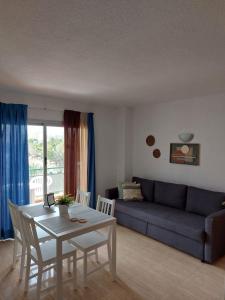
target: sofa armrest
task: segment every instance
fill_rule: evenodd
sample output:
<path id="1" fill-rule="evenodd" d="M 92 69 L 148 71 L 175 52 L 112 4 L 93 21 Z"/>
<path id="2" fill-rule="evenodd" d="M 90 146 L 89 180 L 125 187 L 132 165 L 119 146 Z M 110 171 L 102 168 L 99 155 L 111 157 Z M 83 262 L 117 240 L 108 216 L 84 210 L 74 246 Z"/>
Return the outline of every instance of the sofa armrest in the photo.
<path id="1" fill-rule="evenodd" d="M 206 234 L 205 249 L 205 261 L 212 263 L 214 261 L 225 254 L 225 209 L 223 209 L 219 211 L 211 214 L 205 219 L 205 230 Z"/>
<path id="2" fill-rule="evenodd" d="M 106 189 L 105 192 L 105 197 L 109 199 L 117 199 L 118 197 L 118 188 L 116 187 L 114 188 Z"/>

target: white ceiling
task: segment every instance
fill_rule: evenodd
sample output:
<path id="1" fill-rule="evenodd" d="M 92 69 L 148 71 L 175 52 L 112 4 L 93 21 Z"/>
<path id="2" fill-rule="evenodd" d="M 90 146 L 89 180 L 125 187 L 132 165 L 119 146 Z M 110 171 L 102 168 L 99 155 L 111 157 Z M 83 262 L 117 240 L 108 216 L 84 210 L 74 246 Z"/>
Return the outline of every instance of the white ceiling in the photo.
<path id="1" fill-rule="evenodd" d="M 10 1 L 0 0 L 0 88 L 16 90 L 23 92 L 56 96 L 85 101 L 92 101 L 103 103 L 129 105 L 145 102 L 177 100 L 225 92 L 225 0 L 88 0 L 16 0 Z"/>

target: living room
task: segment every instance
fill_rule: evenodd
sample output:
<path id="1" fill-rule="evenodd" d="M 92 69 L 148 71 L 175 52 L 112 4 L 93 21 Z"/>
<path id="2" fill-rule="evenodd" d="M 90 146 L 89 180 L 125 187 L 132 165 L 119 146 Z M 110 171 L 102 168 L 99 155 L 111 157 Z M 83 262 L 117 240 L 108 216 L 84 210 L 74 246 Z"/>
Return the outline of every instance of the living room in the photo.
<path id="1" fill-rule="evenodd" d="M 225 70 L 225 1 L 132 1 L 69 1 L 27 2 L 19 1 L 1 3 L 0 20 L 0 110 L 1 137 L 0 142 L 0 165 L 1 221 L 0 254 L 4 259 L 0 267 L 0 299 L 33 299 L 37 296 L 43 299 L 178 299 L 214 300 L 225 299 L 225 249 L 224 176 L 225 160 L 224 156 Z M 88 209 L 93 216 L 98 207 L 98 197 L 114 201 L 115 211 L 108 219 L 112 224 L 108 266 L 101 268 L 99 262 L 107 260 L 107 247 L 100 247 L 98 255 L 88 258 L 86 266 L 98 270 L 85 277 L 85 260 L 82 255 L 77 262 L 76 288 L 69 282 L 62 285 L 62 279 L 73 278 L 69 271 L 76 259 L 60 264 L 57 254 L 60 247 L 55 247 L 56 265 L 41 278 L 43 290 L 37 295 L 38 279 L 31 275 L 30 279 L 26 278 L 27 264 L 22 262 L 21 254 L 13 261 L 15 231 L 7 201 L 11 200 L 13 205 L 24 207 L 31 204 L 38 207 L 48 204 L 46 195 L 54 194 L 54 203 L 69 193 L 75 198 L 79 190 L 90 194 Z M 74 215 L 69 221 L 68 226 L 91 231 L 88 224 L 93 224 L 88 218 Z M 76 120 L 79 127 L 79 137 L 70 137 L 70 121 Z M 13 136 L 18 134 L 14 127 L 15 119 L 20 123 L 20 130 L 24 135 L 21 143 Z M 42 209 L 56 210 L 53 215 L 57 214 L 59 204 Z M 36 224 L 42 224 L 35 212 L 32 219 Z M 48 290 L 49 285 L 55 282 L 56 286 Z M 22 191 L 25 183 L 29 193 Z M 29 251 L 26 243 L 25 260 Z M 19 122 L 21 109 L 24 114 Z M 48 235 L 54 229 L 47 228 Z M 78 172 L 74 174 L 75 162 Z M 39 245 L 48 245 L 49 240 Z M 18 164 L 13 160 L 18 157 Z M 70 143 L 71 151 L 67 151 Z"/>

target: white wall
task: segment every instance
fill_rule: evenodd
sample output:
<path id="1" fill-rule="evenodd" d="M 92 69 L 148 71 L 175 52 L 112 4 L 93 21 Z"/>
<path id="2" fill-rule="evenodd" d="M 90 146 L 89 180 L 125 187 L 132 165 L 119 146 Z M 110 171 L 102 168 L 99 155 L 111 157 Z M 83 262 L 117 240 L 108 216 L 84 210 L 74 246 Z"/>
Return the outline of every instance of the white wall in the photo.
<path id="1" fill-rule="evenodd" d="M 179 102 L 161 103 L 149 105 L 144 105 L 134 108 L 133 113 L 133 128 L 131 128 L 133 135 L 133 157 L 132 161 L 133 171 L 133 175 L 160 180 L 188 184 L 220 191 L 225 191 L 225 95 L 212 96 Z M 179 142 L 178 134 L 182 132 L 192 132 L 195 136 L 192 143 L 200 143 L 200 166 L 193 166 L 173 164 L 169 163 L 170 143 Z M 145 140 L 149 134 L 153 134 L 156 139 L 156 144 L 152 147 L 147 146 Z M 153 158 L 152 151 L 155 147 L 161 149 L 161 157 L 158 159 Z"/>
<path id="2" fill-rule="evenodd" d="M 10 91 L 0 91 L 0 102 L 22 103 L 29 104 L 29 119 L 34 119 L 56 121 L 62 121 L 63 109 L 71 109 L 86 112 L 95 112 L 96 164 L 97 193 L 104 194 L 105 189 L 116 185 L 118 181 L 131 178 L 132 175 L 159 180 L 188 184 L 211 189 L 225 191 L 225 95 L 212 96 L 184 101 L 143 105 L 139 105 L 133 109 L 127 108 L 120 108 L 81 102 L 34 95 L 22 94 Z M 183 131 L 195 133 L 193 142 L 200 143 L 200 166 L 190 166 L 170 164 L 169 157 L 170 143 L 179 141 L 177 135 Z M 145 140 L 148 134 L 153 134 L 156 138 L 156 144 L 152 147 L 147 146 Z M 153 148 L 160 148 L 162 156 L 158 159 L 153 158 L 152 153 Z"/>
<path id="3" fill-rule="evenodd" d="M 118 173 L 118 166 L 117 162 L 120 155 L 117 147 L 119 138 L 121 140 L 120 135 L 121 131 L 119 130 L 120 124 L 118 117 L 119 109 L 114 107 L 93 104 L 83 103 L 72 101 L 42 96 L 23 94 L 17 92 L 0 90 L 0 102 L 9 103 L 19 103 L 28 104 L 29 109 L 28 112 L 28 118 L 31 120 L 39 120 L 62 121 L 64 109 L 70 109 L 85 112 L 94 112 L 95 124 L 96 161 L 96 185 L 97 193 L 104 195 L 105 189 L 116 185 Z"/>
<path id="4" fill-rule="evenodd" d="M 117 170 L 117 182 L 121 181 L 121 182 L 132 177 L 132 133 L 131 129 L 132 121 L 132 110 L 131 108 L 121 107 L 118 112 L 118 116 L 117 120 L 118 124 L 118 135 L 117 137 L 118 143 L 117 147 L 118 151 L 117 164 L 118 165 Z"/>

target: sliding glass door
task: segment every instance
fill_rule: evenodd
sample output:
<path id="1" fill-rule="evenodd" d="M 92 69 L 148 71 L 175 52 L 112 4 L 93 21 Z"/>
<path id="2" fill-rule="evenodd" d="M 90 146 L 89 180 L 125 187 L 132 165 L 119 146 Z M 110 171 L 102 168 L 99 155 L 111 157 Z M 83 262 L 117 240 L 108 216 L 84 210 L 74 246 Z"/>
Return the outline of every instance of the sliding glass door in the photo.
<path id="1" fill-rule="evenodd" d="M 56 197 L 63 194 L 64 190 L 64 127 L 46 126 L 46 132 L 47 144 L 46 142 L 47 150 L 46 170 L 47 174 L 47 184 L 46 189 L 48 193 L 54 192 Z"/>
<path id="2" fill-rule="evenodd" d="M 64 128 L 60 126 L 54 126 L 42 124 L 43 125 L 29 125 L 28 128 L 29 155 L 30 195 L 30 202 L 33 203 L 43 202 L 44 195 L 51 192 L 55 193 L 56 198 L 64 193 Z"/>
<path id="3" fill-rule="evenodd" d="M 33 203 L 41 201 L 43 201 L 44 189 L 44 144 L 43 139 L 44 141 L 44 135 L 43 126 L 35 125 L 29 125 L 28 128 L 28 136 L 29 158 L 29 178 L 30 198 L 30 202 Z"/>

